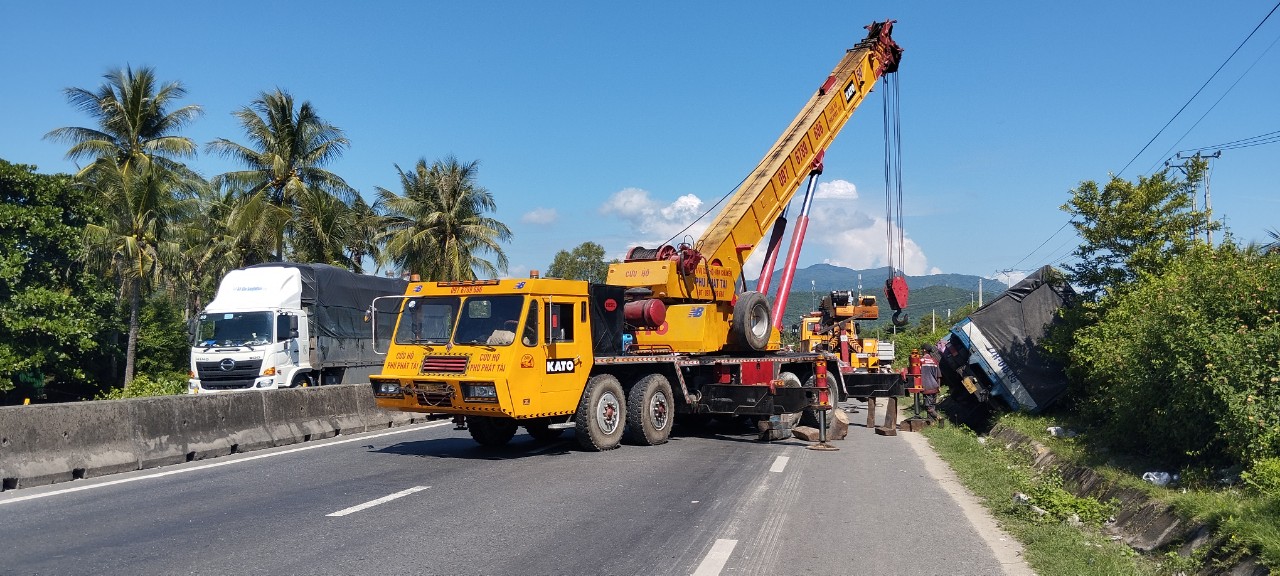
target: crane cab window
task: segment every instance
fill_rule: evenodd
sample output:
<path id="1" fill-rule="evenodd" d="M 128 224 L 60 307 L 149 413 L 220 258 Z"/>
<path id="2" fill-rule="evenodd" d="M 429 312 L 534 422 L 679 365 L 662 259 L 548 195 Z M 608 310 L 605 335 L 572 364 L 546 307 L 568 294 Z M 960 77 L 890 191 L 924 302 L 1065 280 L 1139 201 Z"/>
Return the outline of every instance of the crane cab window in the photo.
<path id="1" fill-rule="evenodd" d="M 536 346 L 538 343 L 538 311 L 539 309 L 538 302 L 535 300 L 530 302 L 522 337 L 522 343 L 526 346 Z"/>
<path id="2" fill-rule="evenodd" d="M 553 303 L 548 306 L 549 341 L 562 341 L 571 342 L 574 338 L 574 303 Z"/>

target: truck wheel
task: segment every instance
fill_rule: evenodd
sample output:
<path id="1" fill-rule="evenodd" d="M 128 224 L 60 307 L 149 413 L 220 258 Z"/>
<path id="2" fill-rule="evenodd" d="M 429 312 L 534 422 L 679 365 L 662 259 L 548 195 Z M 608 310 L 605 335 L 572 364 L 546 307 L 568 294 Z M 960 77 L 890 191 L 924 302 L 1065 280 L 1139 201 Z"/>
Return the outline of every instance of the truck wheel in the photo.
<path id="1" fill-rule="evenodd" d="M 734 306 L 730 333 L 731 341 L 735 342 L 739 349 L 751 351 L 761 351 L 765 349 L 768 343 L 772 327 L 768 302 L 765 296 L 759 292 L 753 291 L 740 293 Z"/>
<path id="2" fill-rule="evenodd" d="M 525 430 L 535 441 L 546 442 L 554 440 L 560 437 L 563 433 L 563 429 L 549 429 L 550 421 L 546 419 L 540 419 L 524 423 Z"/>
<path id="3" fill-rule="evenodd" d="M 606 373 L 590 377 L 585 387 L 582 397 L 575 413 L 575 430 L 579 444 L 586 450 L 599 451 L 614 449 L 619 445 L 626 426 L 626 409 L 623 390 L 617 378 Z"/>
<path id="4" fill-rule="evenodd" d="M 300 387 L 305 388 L 314 385 L 311 375 L 303 373 L 305 374 L 300 374 L 294 377 L 291 387 L 298 388 Z"/>
<path id="5" fill-rule="evenodd" d="M 516 433 L 518 426 L 514 420 L 507 418 L 468 416 L 467 421 L 468 429 L 472 437 L 476 442 L 485 447 L 500 447 L 506 445 Z"/>
<path id="6" fill-rule="evenodd" d="M 660 374 L 649 374 L 634 385 L 627 397 L 627 406 L 626 435 L 628 440 L 637 444 L 654 446 L 667 442 L 673 425 L 674 415 L 673 393 L 669 382 L 666 377 Z"/>

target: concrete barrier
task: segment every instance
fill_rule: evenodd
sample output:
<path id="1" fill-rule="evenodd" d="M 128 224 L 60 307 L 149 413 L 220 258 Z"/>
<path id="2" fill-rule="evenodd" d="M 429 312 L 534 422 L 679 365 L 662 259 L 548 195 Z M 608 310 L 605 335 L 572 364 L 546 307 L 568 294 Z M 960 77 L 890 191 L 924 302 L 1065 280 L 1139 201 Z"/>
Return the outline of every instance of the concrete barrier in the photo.
<path id="1" fill-rule="evenodd" d="M 141 398 L 42 405 L 0 407 L 0 490 L 9 490 L 154 467 L 413 423 L 426 419 L 423 415 L 387 412 L 377 407 L 367 383 L 294 389 Z"/>

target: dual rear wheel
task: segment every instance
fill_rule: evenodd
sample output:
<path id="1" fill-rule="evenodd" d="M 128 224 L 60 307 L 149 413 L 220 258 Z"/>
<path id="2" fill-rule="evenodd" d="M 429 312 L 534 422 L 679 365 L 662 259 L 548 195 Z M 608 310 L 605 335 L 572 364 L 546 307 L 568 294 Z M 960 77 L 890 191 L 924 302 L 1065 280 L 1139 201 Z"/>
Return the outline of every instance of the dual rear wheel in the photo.
<path id="1" fill-rule="evenodd" d="M 619 446 L 623 439 L 640 445 L 656 445 L 664 443 L 669 439 L 674 419 L 674 399 L 669 381 L 661 374 L 651 374 L 641 378 L 627 394 L 616 377 L 608 374 L 599 374 L 589 379 L 575 415 L 575 428 L 579 444 L 585 449 L 595 451 L 611 450 Z"/>

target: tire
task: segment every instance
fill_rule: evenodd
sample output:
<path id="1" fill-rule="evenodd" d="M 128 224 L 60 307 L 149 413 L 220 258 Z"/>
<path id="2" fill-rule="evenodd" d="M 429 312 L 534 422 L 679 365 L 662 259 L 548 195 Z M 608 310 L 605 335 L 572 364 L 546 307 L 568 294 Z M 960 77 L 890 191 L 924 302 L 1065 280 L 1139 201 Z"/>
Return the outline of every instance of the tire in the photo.
<path id="1" fill-rule="evenodd" d="M 748 291 L 740 294 L 734 306 L 730 332 L 731 341 L 741 350 L 748 351 L 761 351 L 766 349 L 772 330 L 772 323 L 768 302 L 765 296 L 759 292 Z"/>
<path id="2" fill-rule="evenodd" d="M 550 421 L 546 419 L 540 419 L 524 423 L 525 430 L 535 441 L 542 442 L 549 442 L 557 439 L 563 434 L 563 429 L 552 429 L 548 428 Z"/>
<path id="3" fill-rule="evenodd" d="M 314 383 L 310 374 L 308 373 L 302 373 L 295 376 L 290 387 L 297 388 L 304 388 L 314 386 Z"/>
<path id="4" fill-rule="evenodd" d="M 574 416 L 577 440 L 584 449 L 592 451 L 604 451 L 616 448 L 620 443 L 626 427 L 626 404 L 624 392 L 616 377 L 605 373 L 591 377 L 588 381 Z"/>
<path id="5" fill-rule="evenodd" d="M 800 421 L 801 425 L 819 428 L 821 420 L 816 410 L 810 409 L 805 409 L 802 414 Z M 830 372 L 825 375 L 827 385 L 830 390 L 835 390 L 838 396 L 837 382 L 835 378 Z M 828 427 L 827 434 L 828 439 L 832 437 L 834 425 L 834 418 L 828 413 L 827 423 Z M 808 387 L 817 387 L 816 375 L 808 378 L 805 384 Z M 834 410 L 837 403 L 833 401 L 832 408 Z"/>
<path id="6" fill-rule="evenodd" d="M 672 389 L 666 377 L 660 374 L 650 374 L 642 379 L 633 386 L 627 397 L 626 439 L 635 444 L 652 446 L 666 443 L 671 433 L 675 414 Z"/>
<path id="7" fill-rule="evenodd" d="M 516 433 L 518 426 L 515 420 L 507 418 L 468 416 L 467 421 L 468 429 L 473 439 L 482 446 L 489 448 L 494 448 L 506 445 Z"/>

